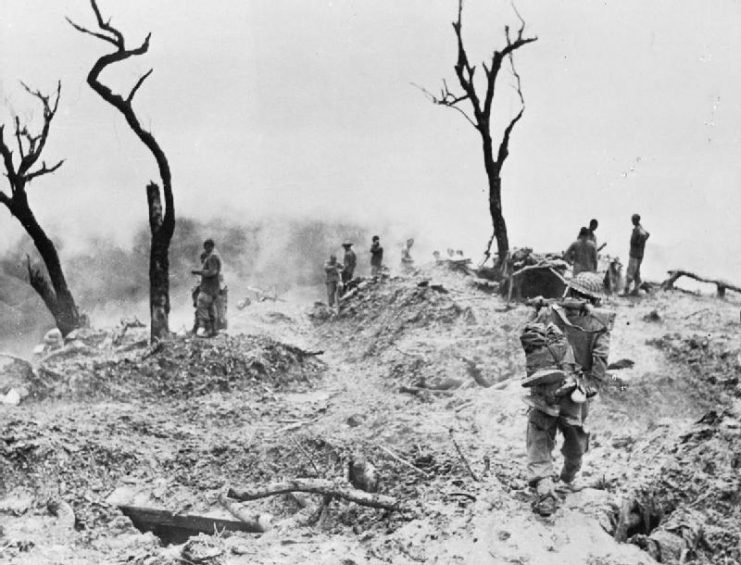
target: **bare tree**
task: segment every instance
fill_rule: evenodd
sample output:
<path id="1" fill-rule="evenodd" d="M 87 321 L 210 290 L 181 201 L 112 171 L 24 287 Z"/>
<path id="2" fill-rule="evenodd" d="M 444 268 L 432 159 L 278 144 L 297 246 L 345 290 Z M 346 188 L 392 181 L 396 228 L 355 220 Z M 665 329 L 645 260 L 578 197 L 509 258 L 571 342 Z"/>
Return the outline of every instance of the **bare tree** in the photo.
<path id="1" fill-rule="evenodd" d="M 88 84 L 102 98 L 122 114 L 130 128 L 154 156 L 159 171 L 164 197 L 164 207 L 160 194 L 159 186 L 152 180 L 146 188 L 151 238 L 149 278 L 150 276 L 150 301 L 151 321 L 150 337 L 153 342 L 165 338 L 169 335 L 169 314 L 170 310 L 169 287 L 169 263 L 168 252 L 175 225 L 175 212 L 171 181 L 171 171 L 164 152 L 152 134 L 143 128 L 132 106 L 135 94 L 152 72 L 152 69 L 140 77 L 125 98 L 121 95 L 114 92 L 99 80 L 101 72 L 110 65 L 148 52 L 151 32 L 137 48 L 127 49 L 124 35 L 108 21 L 104 21 L 95 0 L 90 1 L 100 31 L 91 31 L 66 18 L 74 28 L 83 33 L 88 34 L 111 44 L 116 49 L 111 53 L 101 56 L 92 67 L 87 77 Z"/>
<path id="2" fill-rule="evenodd" d="M 0 148 L 11 193 L 0 190 L 0 202 L 5 205 L 13 216 L 17 218 L 33 241 L 46 266 L 51 285 L 42 272 L 32 268 L 29 256 L 27 265 L 30 283 L 41 297 L 54 318 L 58 328 L 65 336 L 73 330 L 81 325 L 81 319 L 63 272 L 56 247 L 38 222 L 29 204 L 27 186 L 36 178 L 55 172 L 63 164 L 64 159 L 49 167 L 43 159 L 40 166 L 36 166 L 47 141 L 52 120 L 56 114 L 61 92 L 61 82 L 58 82 L 54 100 L 38 91 L 34 91 L 21 82 L 25 90 L 41 102 L 43 109 L 43 126 L 38 134 L 31 133 L 27 124 L 21 124 L 19 117 L 15 117 L 15 136 L 19 157 L 17 165 L 14 161 L 13 152 L 4 139 L 4 125 L 0 125 Z"/>
<path id="3" fill-rule="evenodd" d="M 509 250 L 509 243 L 506 225 L 502 211 L 501 192 L 501 171 L 509 152 L 509 142 L 512 131 L 524 113 L 525 105 L 522 93 L 520 77 L 515 68 L 513 55 L 516 50 L 529 43 L 536 41 L 538 37 L 524 37 L 525 23 L 515 8 L 515 12 L 520 20 L 520 26 L 515 36 L 511 36 L 509 26 L 505 26 L 506 47 L 494 51 L 488 64 L 482 63 L 485 88 L 483 94 L 477 91 L 474 79 L 477 66 L 470 64 L 464 45 L 462 35 L 462 20 L 463 0 L 459 0 L 457 20 L 452 23 L 457 40 L 457 59 L 454 70 L 463 93 L 454 93 L 450 91 L 445 80 L 439 95 L 436 96 L 422 89 L 433 102 L 457 110 L 481 135 L 485 169 L 488 178 L 489 198 L 489 210 L 492 222 L 493 232 L 485 251 L 485 261 L 489 259 L 493 240 L 497 240 L 498 263 L 502 264 Z M 516 89 L 522 108 L 509 122 L 502 135 L 496 156 L 494 152 L 494 144 L 491 131 L 491 118 L 496 82 L 505 59 L 508 59 L 516 82 Z M 470 114 L 462 107 L 470 105 Z"/>

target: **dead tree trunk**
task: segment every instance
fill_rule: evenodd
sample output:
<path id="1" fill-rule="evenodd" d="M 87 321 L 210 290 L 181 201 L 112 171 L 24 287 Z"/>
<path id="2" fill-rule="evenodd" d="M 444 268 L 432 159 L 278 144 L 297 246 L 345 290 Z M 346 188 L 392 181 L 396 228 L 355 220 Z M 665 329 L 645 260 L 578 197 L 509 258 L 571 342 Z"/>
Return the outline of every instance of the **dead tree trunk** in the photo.
<path id="1" fill-rule="evenodd" d="M 169 336 L 169 314 L 170 310 L 169 289 L 169 265 L 168 252 L 175 225 L 175 214 L 170 167 L 164 152 L 151 133 L 143 128 L 132 106 L 134 96 L 152 70 L 141 76 L 130 91 L 126 98 L 114 92 L 99 80 L 100 73 L 109 65 L 148 52 L 150 33 L 139 47 L 127 50 L 123 34 L 108 21 L 103 20 L 95 0 L 91 0 L 91 5 L 101 32 L 93 32 L 68 20 L 75 29 L 112 44 L 116 50 L 99 58 L 88 74 L 87 81 L 91 88 L 104 100 L 121 112 L 130 128 L 153 155 L 158 166 L 164 198 L 164 206 L 161 199 L 159 186 L 152 180 L 146 188 L 151 236 L 150 263 L 149 271 L 150 281 L 150 306 L 151 322 L 150 337 L 153 342 Z"/>
<path id="2" fill-rule="evenodd" d="M 52 121 L 56 113 L 61 91 L 61 83 L 58 83 L 56 97 L 52 105 L 50 98 L 23 85 L 26 90 L 42 102 L 44 123 L 41 132 L 37 135 L 32 134 L 26 126 L 22 126 L 18 117 L 15 118 L 15 136 L 20 158 L 19 165 L 15 165 L 12 152 L 4 140 L 4 126 L 0 126 L 0 148 L 10 188 L 10 194 L 0 191 L 0 200 L 21 224 L 34 243 L 46 267 L 51 284 L 41 272 L 32 268 L 29 259 L 28 263 L 29 281 L 31 285 L 41 297 L 54 318 L 57 326 L 64 336 L 81 325 L 81 318 L 67 283 L 55 245 L 38 222 L 29 204 L 26 187 L 35 178 L 55 171 L 62 165 L 63 160 L 48 168 L 45 162 L 35 171 L 31 170 L 37 162 L 46 143 Z"/>
<path id="3" fill-rule="evenodd" d="M 515 68 L 513 56 L 514 51 L 527 44 L 536 41 L 537 37 L 523 37 L 525 22 L 516 11 L 521 24 L 514 41 L 510 35 L 509 27 L 505 26 L 506 45 L 501 51 L 495 50 L 488 65 L 482 62 L 486 87 L 483 93 L 478 92 L 474 83 L 474 76 L 478 66 L 470 64 L 463 42 L 462 33 L 462 16 L 463 0 L 459 0 L 457 21 L 452 24 L 456 35 L 458 48 L 458 57 L 454 68 L 462 93 L 453 94 L 444 80 L 440 95 L 434 95 L 423 89 L 432 102 L 457 110 L 481 135 L 485 169 L 488 183 L 489 199 L 489 209 L 493 232 L 486 249 L 484 262 L 490 258 L 492 241 L 497 239 L 497 264 L 501 266 L 509 251 L 509 242 L 506 224 L 502 211 L 501 180 L 502 167 L 509 153 L 509 140 L 514 127 L 523 115 L 525 107 L 520 78 Z M 516 80 L 516 90 L 521 103 L 521 110 L 509 123 L 504 131 L 495 157 L 493 138 L 491 132 L 491 114 L 496 82 L 500 70 L 505 58 L 509 59 L 512 73 Z M 468 99 L 472 114 L 467 113 L 459 105 Z"/>

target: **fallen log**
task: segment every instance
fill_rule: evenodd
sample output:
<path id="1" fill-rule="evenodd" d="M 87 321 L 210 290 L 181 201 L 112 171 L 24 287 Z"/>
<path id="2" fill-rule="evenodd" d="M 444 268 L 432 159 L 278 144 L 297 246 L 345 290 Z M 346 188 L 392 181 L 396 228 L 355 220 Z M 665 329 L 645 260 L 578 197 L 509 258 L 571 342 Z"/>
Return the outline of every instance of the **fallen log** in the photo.
<path id="1" fill-rule="evenodd" d="M 454 394 L 453 390 L 441 389 L 436 389 L 426 388 L 414 386 L 407 386 L 401 385 L 398 392 L 413 394 L 419 394 L 425 392 L 448 395 Z"/>
<path id="2" fill-rule="evenodd" d="M 660 284 L 660 288 L 663 290 L 672 290 L 678 279 L 684 276 L 702 282 L 716 285 L 718 298 L 724 298 L 726 290 L 730 290 L 741 293 L 741 287 L 720 279 L 709 279 L 688 271 L 678 269 L 668 271 L 670 277 Z"/>
<path id="3" fill-rule="evenodd" d="M 233 502 L 229 501 L 222 492 L 218 499 L 221 505 L 233 516 L 246 524 L 250 532 L 266 532 L 270 530 L 272 526 L 272 519 L 270 515 L 250 514 Z"/>
<path id="4" fill-rule="evenodd" d="M 324 354 L 325 350 L 305 350 L 297 346 L 292 345 L 288 344 L 283 344 L 283 346 L 286 350 L 291 352 L 295 354 L 301 362 L 304 358 L 318 356 Z"/>
<path id="5" fill-rule="evenodd" d="M 79 354 L 91 355 L 95 353 L 96 349 L 80 342 L 73 341 L 64 346 L 63 348 L 53 351 L 42 357 L 41 362 L 44 363 L 48 362 L 54 359 L 75 356 Z"/>
<path id="6" fill-rule="evenodd" d="M 315 479 L 292 479 L 270 484 L 262 488 L 238 488 L 230 487 L 227 493 L 227 497 L 242 501 L 249 501 L 292 492 L 307 492 L 345 499 L 360 505 L 387 510 L 400 510 L 400 502 L 396 499 L 389 496 L 366 492 L 352 488 L 348 483 L 343 480 Z"/>

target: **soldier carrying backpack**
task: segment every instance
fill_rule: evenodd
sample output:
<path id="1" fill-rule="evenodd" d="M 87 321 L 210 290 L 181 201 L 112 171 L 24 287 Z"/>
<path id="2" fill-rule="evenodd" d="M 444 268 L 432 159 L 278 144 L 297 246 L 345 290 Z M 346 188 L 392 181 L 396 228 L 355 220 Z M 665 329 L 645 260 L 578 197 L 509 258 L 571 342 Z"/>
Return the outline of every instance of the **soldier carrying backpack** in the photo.
<path id="1" fill-rule="evenodd" d="M 604 381 L 609 351 L 610 331 L 614 322 L 615 313 L 596 308 L 603 295 L 603 281 L 594 273 L 583 272 L 570 281 L 565 300 L 550 305 L 539 300 L 531 321 L 525 327 L 521 335 L 521 341 L 527 358 L 527 375 L 521 384 L 530 390 L 525 402 L 529 405 L 527 435 L 527 468 L 529 484 L 535 489 L 534 511 L 545 516 L 554 513 L 560 500 L 557 495 L 552 453 L 558 430 L 564 437 L 562 451 L 564 464 L 557 478 L 563 488 L 578 491 L 581 487 L 575 479 L 581 467 L 583 454 L 588 450 L 589 434 L 585 424 L 591 399 L 599 390 Z"/>

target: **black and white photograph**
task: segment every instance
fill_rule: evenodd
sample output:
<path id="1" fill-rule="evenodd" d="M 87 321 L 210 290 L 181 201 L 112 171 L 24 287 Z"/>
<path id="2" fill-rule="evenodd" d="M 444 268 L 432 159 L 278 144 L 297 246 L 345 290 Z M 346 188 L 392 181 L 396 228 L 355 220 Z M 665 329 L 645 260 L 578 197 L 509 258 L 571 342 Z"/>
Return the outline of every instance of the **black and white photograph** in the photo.
<path id="1" fill-rule="evenodd" d="M 218 0 L 0 0 L 0 538 L 0 562 L 21 565 L 382 565 L 737 565 L 741 557 L 741 1 L 556 0 Z"/>

